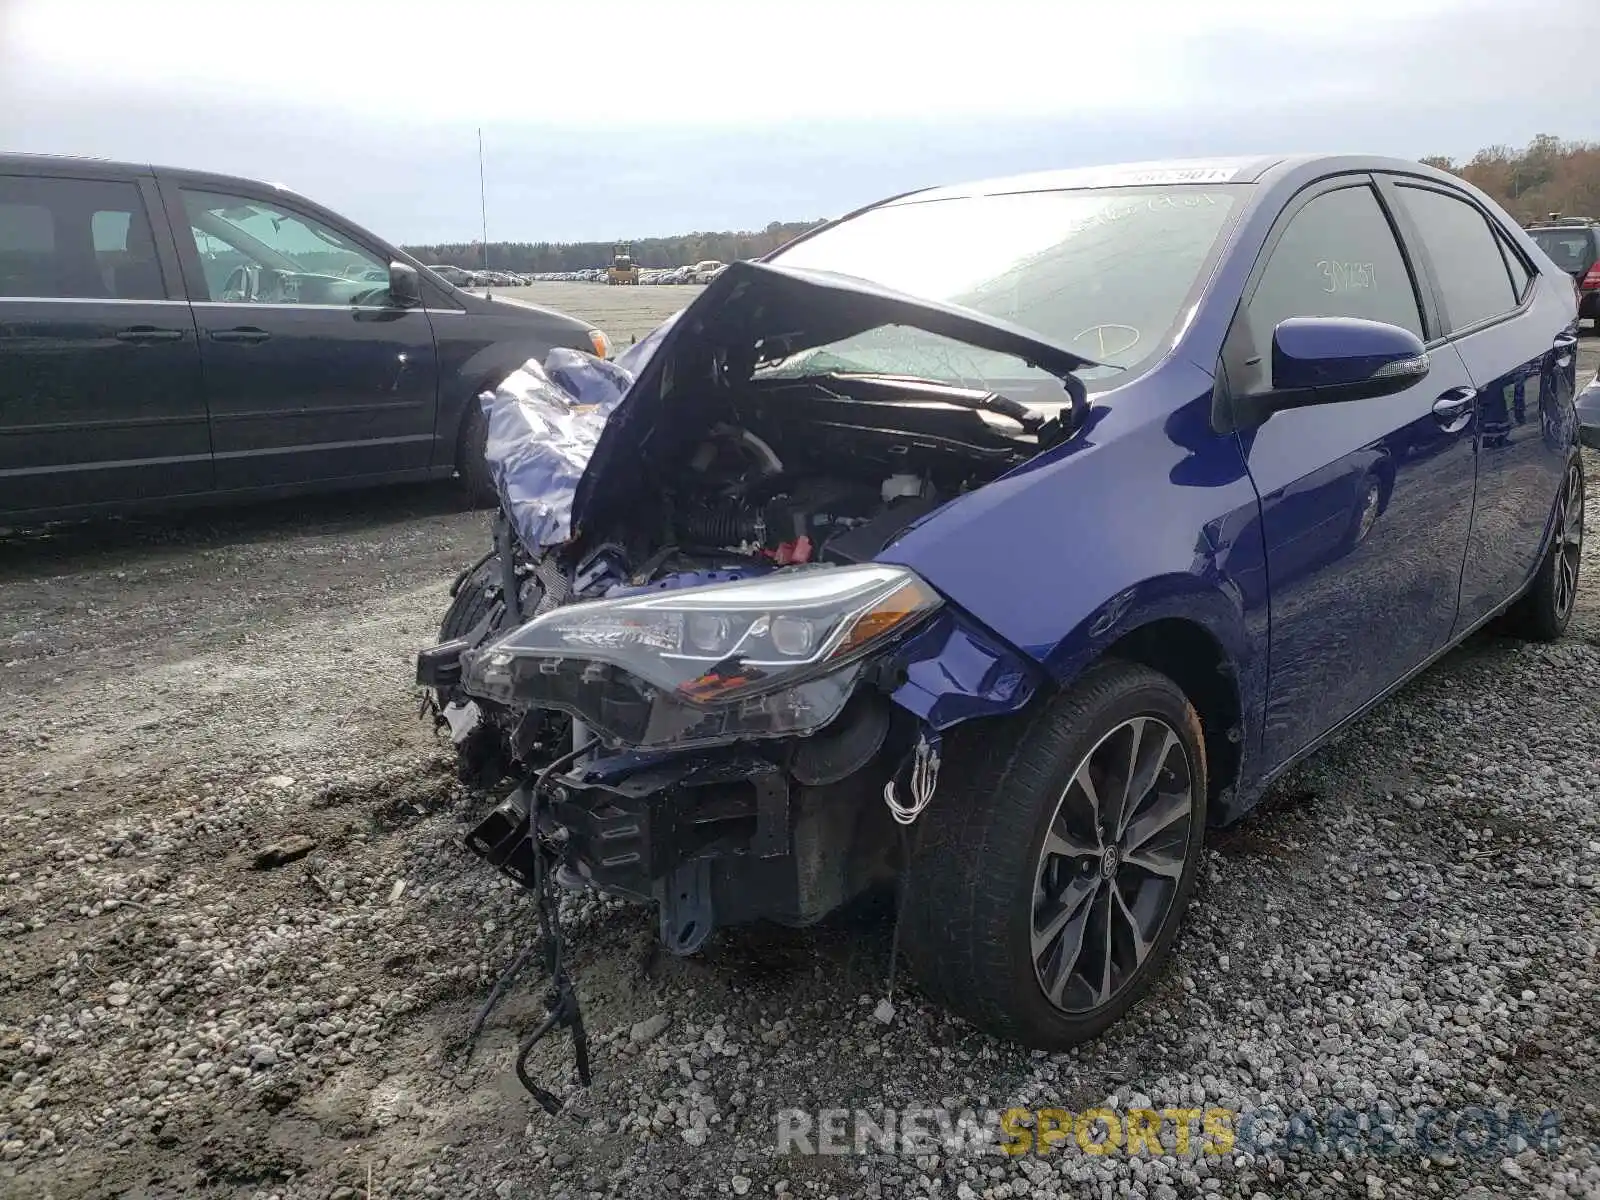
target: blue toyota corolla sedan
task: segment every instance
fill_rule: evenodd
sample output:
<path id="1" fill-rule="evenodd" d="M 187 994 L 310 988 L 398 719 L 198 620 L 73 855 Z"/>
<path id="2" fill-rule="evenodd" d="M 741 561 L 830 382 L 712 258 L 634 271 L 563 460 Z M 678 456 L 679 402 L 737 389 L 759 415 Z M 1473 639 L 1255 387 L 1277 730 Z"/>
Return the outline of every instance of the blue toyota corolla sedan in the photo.
<path id="1" fill-rule="evenodd" d="M 553 886 L 594 888 L 656 906 L 665 945 L 690 954 L 719 926 L 761 919 L 808 925 L 877 885 L 898 884 L 901 944 L 926 991 L 985 1029 L 1037 1048 L 1058 1048 L 1098 1033 L 1139 999 L 1167 954 L 1194 883 L 1207 827 L 1239 819 L 1282 772 L 1488 621 L 1531 639 L 1559 638 L 1573 617 L 1585 486 L 1574 410 L 1576 311 L 1572 283 L 1481 191 L 1417 163 L 1365 157 L 1290 157 L 1146 164 L 1056 172 L 920 191 L 877 203 L 805 235 L 760 262 L 731 264 L 690 306 L 613 364 L 562 351 L 522 369 L 489 398 L 488 463 L 502 498 L 493 547 L 458 583 L 440 638 L 417 662 L 468 777 L 512 790 L 469 839 L 477 852 L 548 899 Z"/>

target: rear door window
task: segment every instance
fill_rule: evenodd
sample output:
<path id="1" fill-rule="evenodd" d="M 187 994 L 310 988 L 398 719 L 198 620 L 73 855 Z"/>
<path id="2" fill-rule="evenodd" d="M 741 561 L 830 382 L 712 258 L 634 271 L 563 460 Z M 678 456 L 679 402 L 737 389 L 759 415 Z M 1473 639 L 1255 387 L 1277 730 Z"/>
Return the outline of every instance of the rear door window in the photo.
<path id="1" fill-rule="evenodd" d="M 139 190 L 132 182 L 0 175 L 0 298 L 159 300 L 166 297 L 151 227 Z"/>
<path id="2" fill-rule="evenodd" d="M 1526 298 L 1534 277 L 1518 251 L 1501 231 L 1496 230 L 1496 238 L 1512 280 L 1514 296 L 1519 303 Z"/>
<path id="3" fill-rule="evenodd" d="M 1411 220 L 1427 252 L 1450 330 L 1461 330 L 1516 310 L 1520 301 L 1497 237 L 1483 213 L 1465 200 L 1431 188 L 1400 183 L 1396 189 L 1399 200 Z"/>

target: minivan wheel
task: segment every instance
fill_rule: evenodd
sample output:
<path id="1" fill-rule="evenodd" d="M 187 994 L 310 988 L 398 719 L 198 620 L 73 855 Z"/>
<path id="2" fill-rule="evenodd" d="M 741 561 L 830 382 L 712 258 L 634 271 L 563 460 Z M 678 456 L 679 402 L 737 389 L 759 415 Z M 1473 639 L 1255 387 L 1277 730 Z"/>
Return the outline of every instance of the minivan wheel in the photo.
<path id="1" fill-rule="evenodd" d="M 475 508 L 497 504 L 497 496 L 485 453 L 488 428 L 488 415 L 474 395 L 462 420 L 457 456 L 457 469 L 467 501 Z"/>
<path id="2" fill-rule="evenodd" d="M 1581 457 L 1574 455 L 1569 462 L 1555 511 L 1553 540 L 1534 580 L 1526 593 L 1506 613 L 1505 628 L 1510 635 L 1536 641 L 1554 641 L 1565 633 L 1574 612 L 1580 572 L 1584 521 L 1585 479 Z"/>
<path id="3" fill-rule="evenodd" d="M 1038 1049 L 1057 1050 L 1094 1037 L 1116 1021 L 1149 989 L 1170 949 L 1195 882 L 1206 820 L 1207 775 L 1201 722 L 1189 700 L 1170 679 L 1142 665 L 1110 660 L 1091 669 L 1078 684 L 1012 727 L 997 748 L 993 728 L 952 736 L 943 779 L 918 823 L 904 913 L 907 959 L 916 978 L 930 996 L 987 1032 Z"/>

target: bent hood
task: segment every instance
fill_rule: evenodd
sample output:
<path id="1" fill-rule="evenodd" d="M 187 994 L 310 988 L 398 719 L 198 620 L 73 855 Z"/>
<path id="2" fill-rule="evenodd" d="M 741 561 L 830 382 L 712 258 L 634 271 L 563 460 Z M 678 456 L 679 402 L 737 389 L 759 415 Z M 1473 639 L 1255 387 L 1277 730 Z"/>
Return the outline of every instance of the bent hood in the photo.
<path id="1" fill-rule="evenodd" d="M 723 380 L 740 383 L 760 365 L 890 324 L 912 327 L 982 349 L 1006 354 L 1059 377 L 1074 403 L 1082 403 L 1085 389 L 1072 373 L 1096 363 L 1012 324 L 965 308 L 917 298 L 856 277 L 748 262 L 727 265 L 699 297 L 610 364 L 571 350 L 553 349 L 543 365 L 530 361 L 482 400 L 490 421 L 486 456 L 503 502 L 524 545 L 534 554 L 569 540 L 603 504 L 615 510 L 634 502 L 628 483 L 636 474 L 609 468 L 635 460 L 675 394 Z"/>

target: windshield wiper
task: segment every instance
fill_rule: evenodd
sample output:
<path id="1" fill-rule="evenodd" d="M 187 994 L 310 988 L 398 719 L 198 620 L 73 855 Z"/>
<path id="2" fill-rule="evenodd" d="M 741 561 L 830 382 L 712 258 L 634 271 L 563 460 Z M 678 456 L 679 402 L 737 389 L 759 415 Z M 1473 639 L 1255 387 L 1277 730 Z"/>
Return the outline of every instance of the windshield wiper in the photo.
<path id="1" fill-rule="evenodd" d="M 932 401 L 983 412 L 990 412 L 1014 421 L 1030 434 L 1037 434 L 1052 418 L 995 391 L 961 386 L 934 379 L 869 372 L 851 372 L 835 370 L 798 378 L 810 381 L 827 381 L 835 385 L 845 385 L 874 394 L 867 398 L 889 402 L 921 402 Z M 852 397 L 835 393 L 840 400 Z"/>

